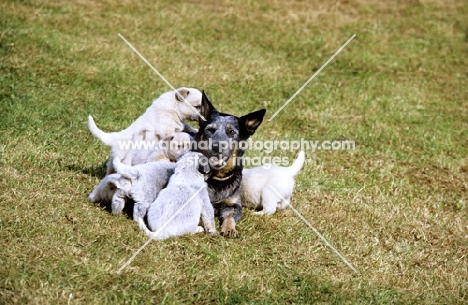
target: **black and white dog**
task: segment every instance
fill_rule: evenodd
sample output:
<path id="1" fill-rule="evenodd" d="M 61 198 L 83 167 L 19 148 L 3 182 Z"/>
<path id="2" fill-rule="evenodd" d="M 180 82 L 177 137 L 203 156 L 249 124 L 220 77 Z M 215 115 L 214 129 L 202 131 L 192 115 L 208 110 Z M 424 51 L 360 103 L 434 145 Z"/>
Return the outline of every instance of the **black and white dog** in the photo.
<path id="1" fill-rule="evenodd" d="M 220 233 L 225 236 L 230 237 L 234 237 L 237 235 L 236 224 L 240 219 L 242 215 L 242 206 L 240 193 L 243 165 L 242 158 L 246 148 L 241 142 L 245 143 L 248 138 L 253 135 L 263 120 L 266 110 L 262 109 L 239 117 L 232 115 L 218 112 L 203 91 L 202 96 L 201 110 L 200 113 L 206 120 L 199 119 L 199 130 L 195 138 L 197 145 L 197 150 L 207 157 L 211 167 L 212 172 L 207 181 L 209 197 L 215 211 L 215 215 L 220 221 L 221 228 Z"/>

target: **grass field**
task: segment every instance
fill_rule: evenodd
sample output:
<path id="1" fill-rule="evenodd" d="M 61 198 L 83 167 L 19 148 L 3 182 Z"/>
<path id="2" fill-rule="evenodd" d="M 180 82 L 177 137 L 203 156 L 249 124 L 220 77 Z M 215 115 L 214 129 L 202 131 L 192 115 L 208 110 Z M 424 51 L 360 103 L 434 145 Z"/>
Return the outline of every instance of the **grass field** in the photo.
<path id="1" fill-rule="evenodd" d="M 346 304 L 466 304 L 468 300 L 468 7 L 467 1 L 387 1 L 367 0 L 325 1 L 129 1 L 67 1 L 6 0 L 0 3 L 0 304 L 209 304 Z M 257 140 L 351 140 L 356 142 L 356 150 L 307 152 L 307 162 L 299 175 L 291 204 L 361 272 L 355 275 L 289 208 L 270 217 L 257 217 L 248 209 L 238 226 L 239 237 L 234 239 L 187 236 L 149 244 L 121 274 L 116 272 L 148 238 L 128 216 L 114 217 L 107 210 L 86 201 L 86 197 L 103 175 L 109 150 L 92 137 L 86 127 L 87 114 L 92 114 L 103 131 L 122 130 L 141 114 L 158 95 L 171 89 L 117 36 L 120 32 L 176 87 L 186 86 L 204 89 L 218 110 L 239 115 L 267 107 L 267 119 L 355 33 L 357 37 L 271 122 L 265 120 L 253 138 Z M 269 155 L 294 158 L 296 152 L 276 150 Z M 265 156 L 261 151 L 249 151 L 248 156 Z"/>

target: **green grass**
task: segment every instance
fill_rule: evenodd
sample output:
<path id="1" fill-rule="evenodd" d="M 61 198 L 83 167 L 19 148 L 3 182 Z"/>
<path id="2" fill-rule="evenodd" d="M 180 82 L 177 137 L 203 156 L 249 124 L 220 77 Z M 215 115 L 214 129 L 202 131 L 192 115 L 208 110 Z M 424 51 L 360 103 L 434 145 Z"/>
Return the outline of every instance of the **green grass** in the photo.
<path id="1" fill-rule="evenodd" d="M 468 5 L 463 1 L 341 1 L 138 1 L 6 1 L 0 5 L 0 303 L 33 304 L 178 303 L 263 304 L 359 303 L 368 304 L 460 304 L 468 302 L 468 207 L 468 84 Z M 103 209 L 87 202 L 86 197 L 102 176 L 109 151 L 88 133 L 85 117 L 92 113 L 101 129 L 112 131 L 125 128 L 146 109 L 153 99 L 169 89 L 116 34 L 121 33 L 176 87 L 187 86 L 204 89 L 219 110 L 239 115 L 265 107 L 267 120 L 353 33 L 358 36 L 273 121 L 263 123 L 253 138 L 259 140 L 355 140 L 358 149 L 351 151 L 309 151 L 306 164 L 298 176 L 292 203 L 361 273 L 355 276 L 289 209 L 269 217 L 255 217 L 249 209 L 238 226 L 240 237 L 235 239 L 188 236 L 149 244 L 120 275 L 116 272 L 147 239 L 129 217 L 115 217 Z M 275 151 L 270 155 L 293 157 L 295 152 Z M 249 151 L 248 156 L 262 156 L 263 152 Z"/>

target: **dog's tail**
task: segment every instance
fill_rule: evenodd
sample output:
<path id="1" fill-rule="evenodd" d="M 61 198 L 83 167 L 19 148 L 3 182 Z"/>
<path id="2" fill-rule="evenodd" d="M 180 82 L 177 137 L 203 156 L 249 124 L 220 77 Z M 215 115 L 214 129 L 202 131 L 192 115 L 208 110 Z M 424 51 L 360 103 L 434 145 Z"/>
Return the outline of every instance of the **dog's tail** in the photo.
<path id="1" fill-rule="evenodd" d="M 114 157 L 112 163 L 113 166 L 116 172 L 122 176 L 124 178 L 130 179 L 130 180 L 134 181 L 138 179 L 140 175 L 137 169 L 136 169 L 132 166 L 126 165 L 121 162 L 119 157 Z"/>
<path id="2" fill-rule="evenodd" d="M 291 166 L 289 168 L 293 174 L 295 176 L 301 169 L 304 163 L 305 159 L 305 152 L 302 150 L 301 150 L 298 155 L 298 156 Z"/>
<path id="3" fill-rule="evenodd" d="M 115 137 L 116 133 L 107 133 L 98 128 L 94 121 L 93 117 L 90 114 L 88 117 L 88 127 L 90 132 L 104 144 L 108 146 L 112 146 L 113 145 L 115 141 Z"/>

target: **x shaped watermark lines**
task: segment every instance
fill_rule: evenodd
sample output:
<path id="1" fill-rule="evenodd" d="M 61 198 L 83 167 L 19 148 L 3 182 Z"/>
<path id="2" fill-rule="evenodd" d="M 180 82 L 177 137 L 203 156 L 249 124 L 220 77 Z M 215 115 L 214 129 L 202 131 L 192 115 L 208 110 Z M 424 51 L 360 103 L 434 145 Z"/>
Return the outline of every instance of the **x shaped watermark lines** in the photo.
<path id="1" fill-rule="evenodd" d="M 356 35 L 355 33 L 336 53 L 332 56 L 330 58 L 321 68 L 304 83 L 302 87 L 301 87 L 276 111 L 268 121 L 270 121 L 275 117 L 303 90 L 326 66 L 351 42 L 355 37 Z"/>
<path id="2" fill-rule="evenodd" d="M 144 245 L 137 250 L 129 260 L 127 260 L 117 272 L 118 274 L 129 265 L 134 259 L 152 240 L 157 238 L 157 236 L 198 194 L 205 186 L 203 186 L 188 199 L 170 219 L 166 221 L 160 229 L 154 233 Z M 118 35 L 141 59 L 174 91 L 178 94 L 181 99 L 186 103 L 205 121 L 206 120 L 191 104 L 187 102 L 185 98 L 181 96 L 174 87 L 138 50 L 119 33 Z M 290 103 L 313 79 L 351 42 L 355 38 L 356 34 L 354 34 L 314 75 L 289 99 L 284 104 L 268 121 L 270 121 Z M 323 242 L 336 253 L 345 264 L 356 273 L 359 273 L 357 269 L 353 267 L 353 265 L 347 261 L 345 257 L 340 254 L 337 249 L 330 244 L 290 203 L 288 204 L 291 208 L 302 221 L 306 223 Z M 270 188 L 282 199 L 286 201 L 273 186 L 269 185 Z"/>

